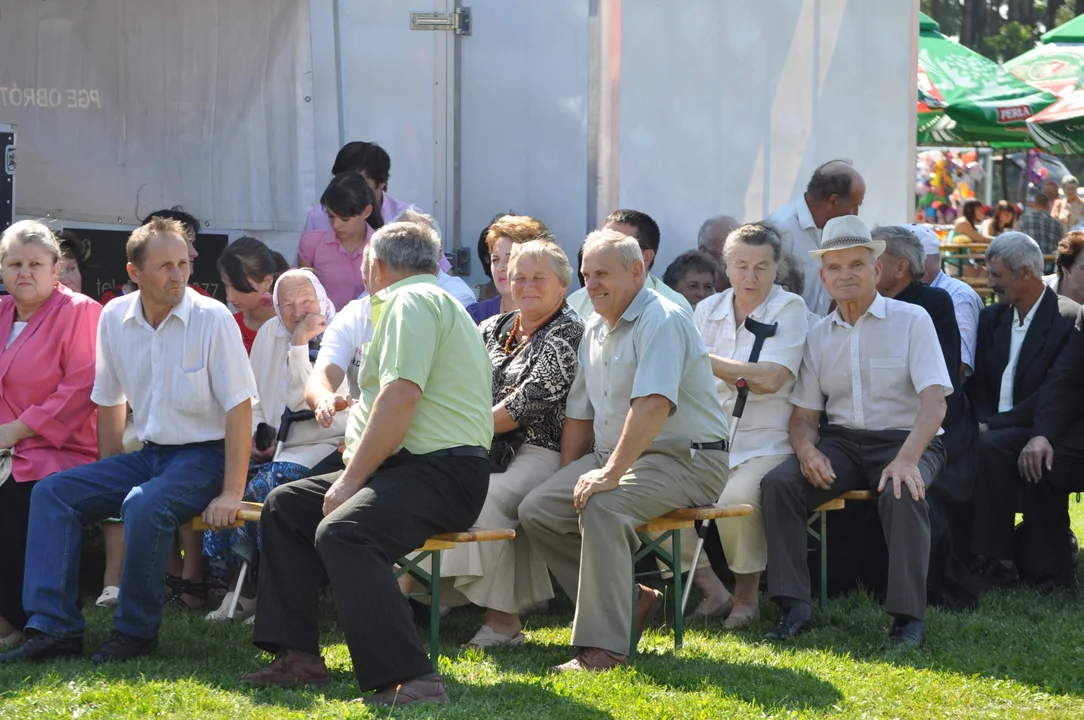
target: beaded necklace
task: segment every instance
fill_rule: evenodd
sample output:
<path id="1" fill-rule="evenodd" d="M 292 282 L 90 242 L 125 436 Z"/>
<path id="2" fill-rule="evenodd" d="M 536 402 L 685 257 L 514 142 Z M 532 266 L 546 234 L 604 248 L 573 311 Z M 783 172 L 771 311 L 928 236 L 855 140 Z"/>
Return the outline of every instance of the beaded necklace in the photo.
<path id="1" fill-rule="evenodd" d="M 510 355 L 524 346 L 531 337 L 529 334 L 523 341 L 518 341 L 514 350 L 511 347 L 513 339 L 517 337 L 518 332 L 520 328 L 520 321 L 521 315 L 517 314 L 514 320 L 512 328 L 505 341 L 504 350 L 506 355 Z"/>

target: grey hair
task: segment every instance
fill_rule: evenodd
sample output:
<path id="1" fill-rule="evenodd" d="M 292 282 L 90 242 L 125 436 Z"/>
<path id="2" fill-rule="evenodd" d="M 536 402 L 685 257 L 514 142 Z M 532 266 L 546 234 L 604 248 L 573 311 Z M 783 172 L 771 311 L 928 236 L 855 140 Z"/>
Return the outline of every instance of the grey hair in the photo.
<path id="1" fill-rule="evenodd" d="M 395 222 L 382 227 L 374 233 L 370 241 L 372 259 L 381 261 L 392 270 L 424 272 L 437 275 L 439 267 L 439 261 L 442 249 L 440 241 L 435 231 L 426 226 L 410 222 Z"/>
<path id="2" fill-rule="evenodd" d="M 0 264 L 13 244 L 30 245 L 38 246 L 53 256 L 54 265 L 61 256 L 59 241 L 51 230 L 41 222 L 30 220 L 23 220 L 13 224 L 5 230 L 0 238 Z"/>
<path id="3" fill-rule="evenodd" d="M 557 276 L 559 283 L 566 288 L 570 287 L 572 276 L 572 270 L 568 257 L 564 251 L 558 244 L 545 240 L 532 240 L 525 243 L 513 245 L 510 252 L 509 269 L 509 276 L 511 276 L 511 268 L 518 261 L 525 258 L 544 261 L 549 263 Z"/>
<path id="4" fill-rule="evenodd" d="M 782 253 L 782 242 L 778 231 L 770 224 L 766 222 L 758 222 L 744 225 L 733 231 L 727 238 L 723 250 L 723 257 L 728 259 L 731 250 L 736 243 L 742 243 L 751 246 L 761 246 L 766 245 L 771 246 L 773 262 L 779 263 Z"/>
<path id="5" fill-rule="evenodd" d="M 436 232 L 439 238 L 441 234 L 438 221 L 431 215 L 419 211 L 412 207 L 409 207 L 396 218 L 396 222 L 409 222 L 424 225 Z"/>
<path id="6" fill-rule="evenodd" d="M 884 254 L 895 259 L 906 259 L 913 279 L 920 279 L 925 274 L 925 252 L 919 239 L 909 230 L 901 226 L 877 226 L 872 229 L 871 234 L 872 239 L 882 239 L 886 244 Z"/>
<path id="7" fill-rule="evenodd" d="M 587 236 L 583 245 L 584 256 L 593 245 L 604 245 L 615 248 L 620 254 L 623 268 L 628 271 L 636 261 L 644 263 L 643 254 L 638 242 L 635 238 L 627 236 L 614 230 L 602 229 L 594 231 Z"/>
<path id="8" fill-rule="evenodd" d="M 1006 269 L 1015 274 L 1025 268 L 1029 269 L 1033 277 L 1042 279 L 1044 263 L 1041 249 L 1034 239 L 1022 232 L 1016 231 L 1011 231 L 1002 234 L 994 239 L 987 248 L 985 255 L 988 265 L 994 258 L 1000 258 Z"/>
<path id="9" fill-rule="evenodd" d="M 742 224 L 734 217 L 726 215 L 719 215 L 707 219 L 702 224 L 698 232 L 698 246 L 704 246 L 705 238 L 712 226 L 717 223 L 725 224 L 729 229 L 728 234 Z"/>

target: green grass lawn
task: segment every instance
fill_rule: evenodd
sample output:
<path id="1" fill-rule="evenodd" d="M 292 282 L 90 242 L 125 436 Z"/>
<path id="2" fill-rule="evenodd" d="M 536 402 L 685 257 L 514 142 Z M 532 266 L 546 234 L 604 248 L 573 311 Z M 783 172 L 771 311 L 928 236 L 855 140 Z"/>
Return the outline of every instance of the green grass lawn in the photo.
<path id="1" fill-rule="evenodd" d="M 719 622 L 690 626 L 683 649 L 677 656 L 664 626 L 646 632 L 633 666 L 602 675 L 554 676 L 547 669 L 570 658 L 569 610 L 528 618 L 526 646 L 486 653 L 457 649 L 472 635 L 482 616 L 472 611 L 456 611 L 441 624 L 445 655 L 439 664 L 456 704 L 374 712 L 347 702 L 357 696 L 348 654 L 328 603 L 324 653 L 336 683 L 318 691 L 253 690 L 238 686 L 237 676 L 269 660 L 250 644 L 250 627 L 209 625 L 198 616 L 167 612 L 159 650 L 151 658 L 98 670 L 85 661 L 0 668 L 0 718 L 197 718 L 206 720 L 232 718 L 665 718 L 1084 718 L 1084 599 L 1062 593 L 1043 598 L 1026 589 L 989 593 L 976 613 L 953 614 L 933 611 L 927 621 L 927 647 L 917 651 L 888 650 L 884 644 L 889 621 L 872 599 L 861 594 L 831 601 L 828 611 L 816 615 L 817 628 L 783 649 L 759 641 L 776 616 L 772 604 L 764 602 L 765 619 L 742 633 L 725 632 Z M 88 653 L 107 637 L 111 625 L 108 613 L 95 609 L 89 613 Z M 1084 538 L 1084 506 L 1073 504 L 1074 528 Z"/>

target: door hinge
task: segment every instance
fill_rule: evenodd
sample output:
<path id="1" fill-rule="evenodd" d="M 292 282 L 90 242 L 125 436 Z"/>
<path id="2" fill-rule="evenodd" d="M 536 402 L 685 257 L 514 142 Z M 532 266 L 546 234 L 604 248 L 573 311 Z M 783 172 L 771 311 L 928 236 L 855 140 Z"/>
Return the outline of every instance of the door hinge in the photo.
<path id="1" fill-rule="evenodd" d="M 447 13 L 427 12 L 410 12 L 411 30 L 439 30 L 452 31 L 457 35 L 471 35 L 471 11 L 469 7 L 458 7 L 452 12 Z"/>
<path id="2" fill-rule="evenodd" d="M 4 156 L 4 170 L 7 175 L 15 175 L 17 165 L 16 154 L 16 150 L 15 146 L 6 146 Z"/>

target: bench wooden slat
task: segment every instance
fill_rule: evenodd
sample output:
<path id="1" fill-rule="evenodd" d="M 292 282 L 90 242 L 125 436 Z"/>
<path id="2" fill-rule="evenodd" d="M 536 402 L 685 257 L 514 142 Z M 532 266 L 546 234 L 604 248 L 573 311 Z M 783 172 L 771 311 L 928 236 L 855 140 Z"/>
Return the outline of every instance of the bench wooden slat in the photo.
<path id="1" fill-rule="evenodd" d="M 722 518 L 748 516 L 753 512 L 753 507 L 745 503 L 725 506 L 706 506 L 694 508 L 683 508 L 674 510 L 657 518 L 651 520 L 637 528 L 637 532 L 662 532 L 670 530 L 690 528 L 694 527 L 695 522 Z"/>
<path id="2" fill-rule="evenodd" d="M 472 528 L 468 531 L 439 534 L 429 539 L 420 551 L 448 550 L 454 548 L 457 543 L 465 543 L 510 540 L 515 539 L 515 531 L 510 529 L 492 529 Z M 237 519 L 230 527 L 234 528 L 242 527 L 245 522 L 259 522 L 263 506 L 261 503 L 243 502 L 238 514 Z M 184 528 L 199 531 L 210 530 L 199 515 L 189 523 Z"/>
<path id="3" fill-rule="evenodd" d="M 845 508 L 845 501 L 843 497 L 838 497 L 828 501 L 814 509 L 814 512 L 829 511 L 839 510 Z"/>
<path id="4" fill-rule="evenodd" d="M 840 497 L 845 500 L 866 501 L 871 500 L 875 497 L 872 492 L 868 490 L 853 490 L 842 494 Z"/>

